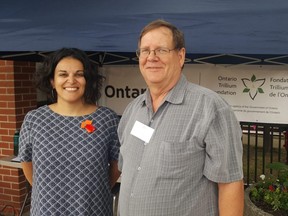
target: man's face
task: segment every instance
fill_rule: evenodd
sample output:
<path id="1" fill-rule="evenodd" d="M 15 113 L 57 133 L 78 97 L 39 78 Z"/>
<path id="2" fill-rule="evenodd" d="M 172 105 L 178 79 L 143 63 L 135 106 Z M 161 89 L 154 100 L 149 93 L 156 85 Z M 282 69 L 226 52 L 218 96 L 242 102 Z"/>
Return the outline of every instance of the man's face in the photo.
<path id="1" fill-rule="evenodd" d="M 165 27 L 160 27 L 146 33 L 142 38 L 140 42 L 140 50 L 144 50 L 147 55 L 147 51 L 151 50 L 149 56 L 140 54 L 139 59 L 139 67 L 142 74 L 148 86 L 158 86 L 161 88 L 166 88 L 172 85 L 173 87 L 178 80 L 180 76 L 182 68 L 185 58 L 185 49 L 183 48 L 179 50 L 175 48 L 173 42 L 173 38 L 171 30 Z M 161 48 L 166 49 L 167 52 L 163 52 L 159 51 Z M 152 50 L 156 50 L 155 52 Z"/>

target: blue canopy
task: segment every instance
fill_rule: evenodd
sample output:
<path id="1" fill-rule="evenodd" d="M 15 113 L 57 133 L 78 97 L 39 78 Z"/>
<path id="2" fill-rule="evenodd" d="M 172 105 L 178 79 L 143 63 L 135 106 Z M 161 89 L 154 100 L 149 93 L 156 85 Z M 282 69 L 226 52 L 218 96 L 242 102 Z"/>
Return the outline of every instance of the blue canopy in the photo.
<path id="1" fill-rule="evenodd" d="M 173 23 L 185 33 L 186 45 L 187 52 L 191 59 L 204 58 L 211 55 L 219 58 L 219 54 L 235 58 L 239 55 L 253 58 L 257 55 L 256 59 L 277 59 L 286 63 L 288 50 L 288 30 L 287 26 L 288 14 L 288 0 L 282 0 L 182 0 L 147 0 L 143 1 L 127 0 L 107 0 L 103 1 L 89 0 L 80 1 L 74 0 L 48 1 L 31 0 L 27 1 L 7 0 L 2 0 L 0 10 L 0 58 L 5 59 L 39 60 L 44 53 L 64 47 L 77 47 L 89 52 L 97 62 L 105 63 L 105 56 L 110 58 L 110 62 L 119 61 L 133 61 L 135 51 L 137 47 L 137 41 L 140 30 L 150 21 L 161 18 Z"/>

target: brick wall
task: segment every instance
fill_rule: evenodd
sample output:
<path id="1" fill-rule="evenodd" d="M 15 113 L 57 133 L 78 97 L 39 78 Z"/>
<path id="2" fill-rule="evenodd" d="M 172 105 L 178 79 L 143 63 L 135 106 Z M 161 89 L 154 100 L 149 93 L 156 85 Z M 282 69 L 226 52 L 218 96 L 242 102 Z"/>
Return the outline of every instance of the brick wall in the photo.
<path id="1" fill-rule="evenodd" d="M 37 108 L 37 99 L 36 90 L 33 86 L 31 81 L 35 70 L 35 63 L 31 62 L 23 62 L 0 60 L 0 156 L 13 155 L 13 136 L 16 129 L 20 129 L 22 123 L 25 115 L 29 110 Z M 23 170 L 0 165 L 0 210 L 6 205 L 12 205 L 18 212 L 24 200 L 26 192 L 26 181 L 22 171 Z M 8 210 L 13 208 L 7 208 Z"/>

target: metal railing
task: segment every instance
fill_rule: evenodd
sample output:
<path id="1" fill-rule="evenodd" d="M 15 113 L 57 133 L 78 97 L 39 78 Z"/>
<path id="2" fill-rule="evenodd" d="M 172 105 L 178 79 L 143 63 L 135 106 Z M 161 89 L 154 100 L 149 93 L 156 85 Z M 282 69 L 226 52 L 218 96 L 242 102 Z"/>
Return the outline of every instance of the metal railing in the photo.
<path id="1" fill-rule="evenodd" d="M 272 162 L 282 162 L 288 164 L 288 124 L 273 124 L 263 123 L 241 122 L 241 126 L 243 133 L 242 141 L 243 143 L 243 162 L 244 180 L 246 185 L 248 185 L 259 180 L 259 176 L 262 174 L 267 174 L 272 173 L 272 170 L 266 168 L 266 165 Z"/>

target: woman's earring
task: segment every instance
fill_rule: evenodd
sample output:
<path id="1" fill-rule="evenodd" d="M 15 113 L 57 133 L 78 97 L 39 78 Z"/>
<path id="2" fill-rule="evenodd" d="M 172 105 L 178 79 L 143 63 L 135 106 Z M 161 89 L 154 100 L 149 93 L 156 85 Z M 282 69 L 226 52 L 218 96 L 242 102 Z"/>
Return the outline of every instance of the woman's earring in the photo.
<path id="1" fill-rule="evenodd" d="M 55 89 L 53 88 L 51 92 L 51 96 L 53 101 L 56 101 L 55 92 L 54 94 Z"/>

